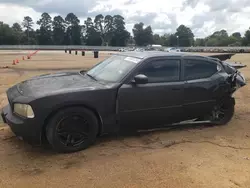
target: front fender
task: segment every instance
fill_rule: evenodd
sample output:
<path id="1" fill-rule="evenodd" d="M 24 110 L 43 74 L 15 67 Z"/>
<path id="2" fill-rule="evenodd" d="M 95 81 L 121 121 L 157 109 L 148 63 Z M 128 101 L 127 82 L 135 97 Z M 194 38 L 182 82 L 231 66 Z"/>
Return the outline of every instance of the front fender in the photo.
<path id="1" fill-rule="evenodd" d="M 37 99 L 32 102 L 33 112 L 38 115 L 35 117 L 39 118 L 39 121 L 44 122 L 56 112 L 60 109 L 67 107 L 74 106 L 83 106 L 91 110 L 96 114 L 100 121 L 102 125 L 104 131 L 113 124 L 115 123 L 115 116 L 116 90 L 111 88 L 112 89 L 104 90 L 87 91 L 81 92 L 76 92 L 66 93 L 58 95 L 48 96 L 41 98 Z"/>
<path id="2" fill-rule="evenodd" d="M 47 116 L 44 121 L 43 127 L 46 126 L 46 125 L 51 118 L 58 112 L 63 109 L 73 107 L 77 107 L 75 106 L 82 107 L 87 108 L 87 109 L 92 111 L 96 116 L 98 120 L 100 128 L 99 130 L 99 134 L 101 134 L 104 128 L 103 127 L 103 120 L 100 114 L 96 108 L 85 103 L 77 101 L 72 101 L 70 102 L 65 103 L 62 105 L 58 105 L 53 107 Z"/>

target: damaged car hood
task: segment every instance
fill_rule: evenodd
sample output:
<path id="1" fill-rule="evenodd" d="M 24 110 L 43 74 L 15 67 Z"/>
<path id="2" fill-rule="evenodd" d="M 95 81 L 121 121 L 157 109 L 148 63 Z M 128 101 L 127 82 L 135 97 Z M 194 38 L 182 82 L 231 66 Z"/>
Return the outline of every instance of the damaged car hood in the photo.
<path id="1" fill-rule="evenodd" d="M 85 90 L 93 90 L 97 89 L 104 88 L 104 85 L 89 77 L 85 74 L 84 73 L 82 74 L 78 72 L 62 72 L 60 73 L 48 74 L 34 77 L 30 79 L 26 80 L 22 82 L 17 85 L 18 90 L 22 95 L 35 97 L 47 95 L 51 95 L 59 93 L 65 93 L 78 91 Z"/>

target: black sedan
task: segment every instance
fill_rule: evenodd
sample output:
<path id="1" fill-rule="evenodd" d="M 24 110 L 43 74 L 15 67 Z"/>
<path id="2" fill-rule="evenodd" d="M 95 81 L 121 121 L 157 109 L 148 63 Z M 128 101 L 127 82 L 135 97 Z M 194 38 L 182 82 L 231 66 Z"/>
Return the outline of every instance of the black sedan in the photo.
<path id="1" fill-rule="evenodd" d="M 88 71 L 66 72 L 37 76 L 13 86 L 7 90 L 8 106 L 4 107 L 1 113 L 5 123 L 7 123 L 15 134 L 32 144 L 42 144 L 46 139 L 54 149 L 60 152 L 72 152 L 82 150 L 94 143 L 97 136 L 109 133 L 153 129 L 175 124 L 187 120 L 191 120 L 195 122 L 208 122 L 218 125 L 229 123 L 234 113 L 235 100 L 232 95 L 238 88 L 246 84 L 244 77 L 238 70 L 227 63 L 214 58 L 185 53 L 149 52 L 124 52 L 115 54 L 96 65 Z"/>

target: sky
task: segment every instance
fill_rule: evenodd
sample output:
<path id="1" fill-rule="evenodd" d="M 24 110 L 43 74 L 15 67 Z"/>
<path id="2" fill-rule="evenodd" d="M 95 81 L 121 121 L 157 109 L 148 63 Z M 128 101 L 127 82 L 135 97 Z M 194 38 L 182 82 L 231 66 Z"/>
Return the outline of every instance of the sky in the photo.
<path id="1" fill-rule="evenodd" d="M 230 35 L 234 32 L 239 32 L 243 35 L 246 30 L 250 28 L 250 0 L 0 0 L 0 20 L 11 25 L 16 22 L 21 23 L 24 16 L 30 16 L 36 22 L 40 17 L 43 12 L 48 12 L 53 17 L 59 14 L 64 17 L 69 13 L 72 12 L 80 18 L 82 25 L 87 17 L 93 17 L 98 14 L 109 15 L 121 14 L 125 19 L 128 31 L 132 33 L 132 29 L 134 24 L 142 21 L 146 26 L 151 25 L 154 33 L 162 34 L 167 33 L 174 33 L 179 25 L 183 24 L 191 28 L 196 38 L 204 37 L 210 35 L 215 31 L 226 29 Z"/>

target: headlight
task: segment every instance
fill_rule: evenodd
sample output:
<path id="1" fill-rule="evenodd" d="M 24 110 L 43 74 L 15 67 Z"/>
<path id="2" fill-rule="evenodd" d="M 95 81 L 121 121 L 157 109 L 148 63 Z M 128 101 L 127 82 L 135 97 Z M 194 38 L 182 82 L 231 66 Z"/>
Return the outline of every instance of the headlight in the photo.
<path id="1" fill-rule="evenodd" d="M 24 104 L 15 103 L 14 106 L 14 112 L 24 117 L 30 118 L 34 118 L 34 113 L 32 107 L 30 105 Z"/>

